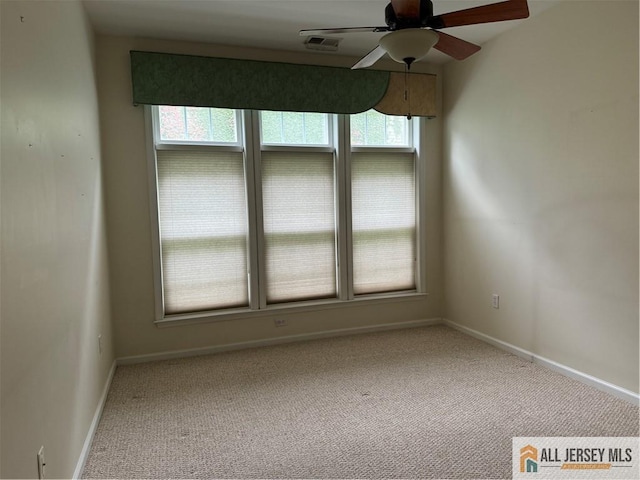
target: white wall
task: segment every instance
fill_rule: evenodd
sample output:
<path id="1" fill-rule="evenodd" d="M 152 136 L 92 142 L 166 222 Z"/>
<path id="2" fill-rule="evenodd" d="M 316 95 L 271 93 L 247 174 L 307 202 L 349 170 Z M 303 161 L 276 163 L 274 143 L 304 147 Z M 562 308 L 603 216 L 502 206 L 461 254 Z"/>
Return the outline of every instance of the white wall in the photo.
<path id="1" fill-rule="evenodd" d="M 444 70 L 444 157 L 445 313 L 448 319 L 638 393 L 638 1 L 573 1 L 561 3 L 483 46 L 483 51 L 464 62 L 448 64 Z M 501 294 L 500 310 L 491 309 L 491 293 Z"/>
<path id="2" fill-rule="evenodd" d="M 157 328 L 154 324 L 154 299 L 147 164 L 143 108 L 132 105 L 129 53 L 130 49 L 299 63 L 333 64 L 339 66 L 353 65 L 354 59 L 327 55 L 292 53 L 188 43 L 119 37 L 99 36 L 97 41 L 99 90 L 108 213 L 112 307 L 116 339 L 117 356 L 121 357 L 220 345 L 338 329 L 429 318 L 440 317 L 441 277 L 440 233 L 440 157 L 439 150 L 440 120 L 430 121 L 427 214 L 429 219 L 427 227 L 427 265 L 428 299 L 397 302 L 371 306 L 356 306 L 286 315 L 288 327 L 275 328 L 272 316 L 197 325 Z"/>
<path id="3" fill-rule="evenodd" d="M 2 210 L 1 293 L 1 477 L 6 478 L 38 478 L 36 455 L 40 446 L 44 446 L 47 478 L 70 478 L 73 474 L 114 357 L 110 331 L 108 276 L 102 190 L 98 112 L 92 49 L 93 37 L 79 2 L 17 2 L 1 1 L 1 206 Z M 98 334 L 103 335 L 103 353 L 98 353 Z"/>

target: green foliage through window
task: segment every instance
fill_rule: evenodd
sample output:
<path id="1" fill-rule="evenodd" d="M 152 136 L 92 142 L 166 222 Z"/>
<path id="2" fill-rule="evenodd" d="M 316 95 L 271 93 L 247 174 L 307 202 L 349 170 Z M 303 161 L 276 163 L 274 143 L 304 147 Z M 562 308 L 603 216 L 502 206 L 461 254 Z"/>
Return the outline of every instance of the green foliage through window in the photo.
<path id="1" fill-rule="evenodd" d="M 160 139 L 164 141 L 187 141 L 221 143 L 236 143 L 238 139 L 237 117 L 234 110 L 215 108 L 185 107 L 174 106 L 159 106 L 159 117 Z"/>
<path id="2" fill-rule="evenodd" d="M 328 114 L 318 113 L 281 112 L 263 111 L 260 116 L 261 120 L 262 144 L 307 145 L 329 145 L 329 129 Z"/>
<path id="3" fill-rule="evenodd" d="M 373 110 L 350 116 L 351 128 L 351 144 L 354 146 L 389 146 L 400 147 L 409 146 L 410 142 L 409 133 L 409 122 L 405 117 L 385 115 Z"/>

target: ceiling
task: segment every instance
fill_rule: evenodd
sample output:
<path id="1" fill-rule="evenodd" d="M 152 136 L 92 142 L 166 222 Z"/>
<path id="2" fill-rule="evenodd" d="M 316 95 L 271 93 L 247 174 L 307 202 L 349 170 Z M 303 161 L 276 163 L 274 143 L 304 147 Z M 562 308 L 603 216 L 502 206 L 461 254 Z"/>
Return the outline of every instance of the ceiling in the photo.
<path id="1" fill-rule="evenodd" d="M 389 0 L 82 0 L 95 31 L 102 34 L 134 36 L 200 42 L 214 44 L 305 52 L 304 39 L 297 33 L 301 29 L 358 26 L 373 26 L 384 25 L 384 9 Z M 445 32 L 479 45 L 527 20 L 514 20 L 505 22 L 450 28 Z M 342 38 L 337 52 L 325 52 L 326 55 L 362 56 L 375 47 L 382 33 L 352 33 L 335 37 Z M 435 15 L 496 2 L 496 0 L 433 0 Z M 556 4 L 559 0 L 529 0 L 529 8 L 532 16 Z M 424 60 L 438 65 L 452 60 L 450 57 L 432 49 Z"/>

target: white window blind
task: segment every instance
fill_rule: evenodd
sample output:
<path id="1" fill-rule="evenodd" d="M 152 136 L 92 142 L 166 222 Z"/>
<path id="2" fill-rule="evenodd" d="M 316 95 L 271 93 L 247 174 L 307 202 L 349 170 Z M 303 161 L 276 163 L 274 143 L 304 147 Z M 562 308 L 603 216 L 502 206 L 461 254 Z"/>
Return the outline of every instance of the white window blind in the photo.
<path id="1" fill-rule="evenodd" d="M 248 305 L 247 252 L 247 211 L 242 153 L 217 151 L 159 150 L 157 154 L 157 164 L 160 232 L 163 275 L 164 308 L 167 314 L 199 311 Z"/>
<path id="2" fill-rule="evenodd" d="M 264 230 L 266 286 L 267 303 L 333 297 L 337 297 L 336 274 L 336 240 L 333 153 L 268 151 L 262 153 L 263 218 Z"/>
<path id="3" fill-rule="evenodd" d="M 416 241 L 415 182 L 414 154 L 393 152 L 386 153 L 365 152 L 352 154 L 352 221 L 354 294 L 361 294 L 407 290 L 416 289 L 415 276 Z"/>

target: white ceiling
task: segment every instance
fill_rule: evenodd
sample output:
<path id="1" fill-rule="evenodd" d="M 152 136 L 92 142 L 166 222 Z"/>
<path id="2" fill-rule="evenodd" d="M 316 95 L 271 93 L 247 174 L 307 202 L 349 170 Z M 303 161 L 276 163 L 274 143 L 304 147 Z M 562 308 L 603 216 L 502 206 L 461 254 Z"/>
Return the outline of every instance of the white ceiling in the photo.
<path id="1" fill-rule="evenodd" d="M 216 44 L 293 51 L 305 51 L 304 40 L 298 33 L 299 29 L 384 25 L 384 9 L 389 0 L 83 0 L 91 22 L 98 33 L 201 42 Z M 479 45 L 527 20 L 515 20 L 505 22 L 449 28 L 446 32 Z M 342 39 L 338 52 L 326 52 L 327 55 L 363 56 L 377 45 L 381 33 L 353 33 L 336 36 Z M 496 0 L 433 0 L 435 15 L 496 2 Z M 532 16 L 554 5 L 559 0 L 529 0 L 529 8 Z M 432 63 L 443 63 L 451 61 L 450 57 L 432 49 L 425 60 Z"/>

